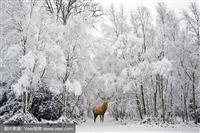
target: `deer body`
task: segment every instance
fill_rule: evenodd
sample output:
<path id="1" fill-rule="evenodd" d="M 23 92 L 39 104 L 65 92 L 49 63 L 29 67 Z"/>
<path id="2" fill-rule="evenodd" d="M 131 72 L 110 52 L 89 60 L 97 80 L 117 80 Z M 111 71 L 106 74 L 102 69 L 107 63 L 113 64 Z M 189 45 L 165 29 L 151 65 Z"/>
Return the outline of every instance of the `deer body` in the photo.
<path id="1" fill-rule="evenodd" d="M 94 121 L 96 124 L 96 119 L 99 114 L 100 116 L 100 121 L 103 122 L 104 122 L 104 115 L 108 107 L 108 102 L 111 98 L 113 95 L 112 93 L 111 97 L 105 98 L 103 98 L 101 97 L 103 101 L 104 101 L 102 105 L 98 105 L 94 106 L 92 110 L 94 115 Z M 99 97 L 100 97 L 100 96 L 98 93 Z"/>
<path id="2" fill-rule="evenodd" d="M 104 103 L 101 105 L 94 106 L 93 111 L 94 114 L 105 114 L 105 113 L 107 109 L 108 105 L 105 104 L 107 103 Z"/>

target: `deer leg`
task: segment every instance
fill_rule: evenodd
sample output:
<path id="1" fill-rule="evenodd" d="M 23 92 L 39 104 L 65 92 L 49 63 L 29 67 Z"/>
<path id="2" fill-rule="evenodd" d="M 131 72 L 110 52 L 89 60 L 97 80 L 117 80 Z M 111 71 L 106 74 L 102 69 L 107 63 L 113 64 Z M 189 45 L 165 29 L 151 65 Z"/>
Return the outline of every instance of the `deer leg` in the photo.
<path id="1" fill-rule="evenodd" d="M 104 113 L 102 116 L 102 121 L 104 124 Z"/>
<path id="2" fill-rule="evenodd" d="M 94 123 L 96 123 L 96 119 L 98 115 L 96 114 L 94 114 Z"/>
<path id="3" fill-rule="evenodd" d="M 102 115 L 100 115 L 100 123 L 102 120 Z"/>

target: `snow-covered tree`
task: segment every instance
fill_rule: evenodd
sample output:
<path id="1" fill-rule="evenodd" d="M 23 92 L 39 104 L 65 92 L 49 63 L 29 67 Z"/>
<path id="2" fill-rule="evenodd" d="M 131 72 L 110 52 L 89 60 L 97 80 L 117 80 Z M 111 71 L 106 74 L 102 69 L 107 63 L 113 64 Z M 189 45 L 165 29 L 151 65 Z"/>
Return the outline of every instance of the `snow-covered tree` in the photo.
<path id="1" fill-rule="evenodd" d="M 155 121 L 174 124 L 177 120 L 176 117 L 182 117 L 183 121 L 187 121 L 194 120 L 197 124 L 200 106 L 198 101 L 200 92 L 199 53 L 199 25 L 200 15 L 197 3 L 191 3 L 188 10 L 184 10 L 179 14 L 167 7 L 165 3 L 158 3 L 155 8 L 157 13 L 155 25 L 149 9 L 141 5 L 129 12 L 122 6 L 111 5 L 109 8 L 104 10 L 100 4 L 92 0 L 49 0 L 41 1 L 37 0 L 23 1 L 24 0 L 10 1 L 2 0 L 0 11 L 1 20 L 0 27 L 2 33 L 0 37 L 2 41 L 0 58 L 1 62 L 0 69 L 1 76 L 0 83 L 0 123 L 4 122 L 8 124 L 19 116 L 23 119 L 27 116 L 31 118 L 30 122 L 35 122 L 35 118 L 31 117 L 28 113 L 32 113 L 39 121 L 50 120 L 56 120 L 64 122 L 69 122 L 69 117 L 78 121 L 85 121 L 87 117 L 92 117 L 91 110 L 93 106 L 102 102 L 98 98 L 98 93 L 102 93 L 106 97 L 114 91 L 114 95 L 110 102 L 108 110 L 110 115 L 120 122 L 126 119 L 135 120 L 140 120 L 144 123 L 151 121 Z M 96 25 L 101 26 L 102 32 L 101 37 L 95 37 L 92 33 L 96 30 Z"/>
<path id="2" fill-rule="evenodd" d="M 187 42 L 188 43 L 184 42 L 184 51 L 183 55 L 180 59 L 180 62 L 183 69 L 188 78 L 191 82 L 191 83 L 190 87 L 192 88 L 191 93 L 192 91 L 192 97 L 193 105 L 194 111 L 193 109 L 195 124 L 197 124 L 198 119 L 196 99 L 197 99 L 196 92 L 197 94 L 196 90 L 199 78 L 199 64 L 200 60 L 199 56 L 200 50 L 199 51 L 200 43 L 200 12 L 199 7 L 197 3 L 191 3 L 189 7 L 189 11 L 183 11 L 182 13 L 186 27 L 187 35 Z"/>

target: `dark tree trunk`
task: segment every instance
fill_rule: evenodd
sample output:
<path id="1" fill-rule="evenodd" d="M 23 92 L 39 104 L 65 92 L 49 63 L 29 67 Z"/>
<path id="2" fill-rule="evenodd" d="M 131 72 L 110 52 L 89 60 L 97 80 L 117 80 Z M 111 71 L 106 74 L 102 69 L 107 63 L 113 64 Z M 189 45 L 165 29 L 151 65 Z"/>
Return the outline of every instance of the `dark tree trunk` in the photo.
<path id="1" fill-rule="evenodd" d="M 66 86 L 64 86 L 63 89 L 63 105 L 64 103 L 63 108 L 63 116 L 66 117 L 66 113 L 67 99 L 67 95 Z"/>
<path id="2" fill-rule="evenodd" d="M 154 117 L 157 117 L 158 116 L 157 107 L 157 95 L 159 87 L 160 87 L 159 82 L 159 75 L 156 75 L 156 89 L 154 93 Z"/>
<path id="3" fill-rule="evenodd" d="M 144 89 L 142 83 L 141 85 L 141 91 L 142 101 L 143 107 L 144 115 L 146 115 L 146 108 L 144 94 Z"/>
<path id="4" fill-rule="evenodd" d="M 163 79 L 161 76 L 161 92 L 162 106 L 162 113 L 163 121 L 165 124 L 165 105 L 164 92 Z"/>
<path id="5" fill-rule="evenodd" d="M 188 122 L 189 121 L 188 116 L 187 103 L 186 96 L 184 94 L 184 105 L 185 109 L 186 121 Z"/>
<path id="6" fill-rule="evenodd" d="M 136 100 L 137 104 L 137 105 L 140 117 L 141 121 L 143 119 L 142 114 L 142 112 L 139 98 L 136 92 L 136 98 L 137 102 Z"/>
<path id="7" fill-rule="evenodd" d="M 27 100 L 27 96 L 25 90 L 23 93 L 23 113 L 26 113 Z"/>
<path id="8" fill-rule="evenodd" d="M 193 80 L 192 87 L 193 101 L 194 111 L 195 119 L 195 123 L 196 125 L 198 121 L 198 117 L 196 109 L 196 104 L 195 91 L 195 76 L 193 71 L 192 76 Z"/>

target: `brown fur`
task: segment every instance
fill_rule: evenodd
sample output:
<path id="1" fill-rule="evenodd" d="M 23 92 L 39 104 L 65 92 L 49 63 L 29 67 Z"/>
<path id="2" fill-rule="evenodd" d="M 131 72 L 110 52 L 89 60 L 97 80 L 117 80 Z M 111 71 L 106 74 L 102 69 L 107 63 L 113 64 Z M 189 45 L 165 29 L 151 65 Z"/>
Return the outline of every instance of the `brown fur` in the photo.
<path id="1" fill-rule="evenodd" d="M 112 97 L 114 93 L 111 95 L 111 97 L 105 98 L 103 98 L 101 97 L 104 102 L 102 105 L 98 105 L 94 106 L 92 110 L 94 115 L 94 121 L 96 124 L 96 119 L 99 114 L 100 116 L 100 121 L 103 122 L 104 122 L 104 115 L 108 107 L 108 102 L 111 98 Z M 99 97 L 100 97 L 100 96 L 98 93 Z"/>

